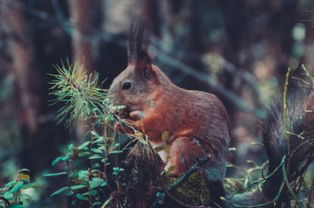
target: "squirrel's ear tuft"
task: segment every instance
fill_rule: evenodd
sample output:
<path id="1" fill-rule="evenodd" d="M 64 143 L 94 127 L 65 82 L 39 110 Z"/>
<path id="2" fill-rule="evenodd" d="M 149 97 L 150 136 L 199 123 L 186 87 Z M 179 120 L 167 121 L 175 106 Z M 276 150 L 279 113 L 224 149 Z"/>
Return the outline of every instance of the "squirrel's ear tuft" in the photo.
<path id="1" fill-rule="evenodd" d="M 144 20 L 140 18 L 136 18 L 138 19 L 133 20 L 131 26 L 129 30 L 128 51 L 128 62 L 131 63 L 135 64 L 135 65 L 137 69 L 146 68 L 142 66 L 152 65 L 151 64 L 151 60 L 148 54 L 149 38 L 149 34 L 147 26 L 145 24 Z"/>

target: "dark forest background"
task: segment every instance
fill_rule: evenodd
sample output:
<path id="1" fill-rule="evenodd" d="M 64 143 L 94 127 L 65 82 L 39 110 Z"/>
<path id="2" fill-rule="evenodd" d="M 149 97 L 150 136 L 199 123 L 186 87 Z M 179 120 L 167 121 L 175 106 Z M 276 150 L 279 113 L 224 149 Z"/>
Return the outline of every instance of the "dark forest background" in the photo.
<path id="1" fill-rule="evenodd" d="M 268 105 L 282 94 L 282 87 L 288 67 L 298 69 L 303 63 L 310 72 L 314 70 L 314 0 L 158 0 L 39 0 L 0 0 L 0 187 L 14 176 L 18 169 L 25 168 L 32 170 L 33 177 L 40 185 L 29 200 L 33 207 L 66 207 L 66 201 L 63 197 L 50 198 L 49 194 L 66 182 L 67 180 L 43 178 L 42 174 L 52 169 L 50 165 L 52 160 L 59 155 L 69 143 L 79 143 L 80 129 L 69 131 L 62 123 L 57 125 L 56 115 L 60 106 L 48 104 L 53 97 L 49 94 L 49 83 L 52 77 L 47 74 L 56 72 L 54 66 L 66 61 L 83 63 L 88 74 L 97 71 L 104 82 L 104 88 L 108 88 L 111 82 L 127 65 L 127 52 L 126 48 L 127 32 L 133 17 L 142 13 L 153 29 L 151 52 L 155 63 L 168 74 L 172 81 L 181 87 L 212 92 L 222 99 L 231 116 L 232 147 L 237 147 L 235 153 L 230 155 L 230 161 L 242 166 L 248 166 L 247 159 L 260 163 L 265 160 L 263 149 L 258 144 L 258 128 L 260 120 L 265 116 L 265 110 Z"/>

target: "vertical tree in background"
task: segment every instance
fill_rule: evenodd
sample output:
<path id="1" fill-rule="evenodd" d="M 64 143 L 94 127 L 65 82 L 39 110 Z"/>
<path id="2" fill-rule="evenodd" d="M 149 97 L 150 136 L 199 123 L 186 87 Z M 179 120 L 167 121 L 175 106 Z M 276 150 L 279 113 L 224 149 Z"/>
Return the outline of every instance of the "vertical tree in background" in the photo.
<path id="1" fill-rule="evenodd" d="M 88 74 L 92 72 L 93 65 L 92 44 L 92 40 L 90 36 L 92 32 L 92 2 L 88 0 L 69 0 L 70 18 L 71 23 L 72 27 L 72 39 L 73 57 L 73 61 L 76 63 L 83 64 L 85 69 Z"/>
<path id="2" fill-rule="evenodd" d="M 35 133 L 38 129 L 38 118 L 40 111 L 41 100 L 40 93 L 40 78 L 36 70 L 36 65 L 35 61 L 33 44 L 31 38 L 30 32 L 28 31 L 28 27 L 25 16 L 25 6 L 23 1 L 18 1 L 2 0 L 3 8 L 1 12 L 1 18 L 5 26 L 9 40 L 8 48 L 12 61 L 12 66 L 19 89 L 21 112 L 20 117 L 22 122 L 22 126 L 26 127 L 28 133 Z"/>
<path id="3" fill-rule="evenodd" d="M 72 28 L 72 44 L 73 62 L 76 64 L 83 65 L 82 71 L 84 69 L 87 75 L 93 72 L 93 58 L 92 43 L 92 39 L 90 36 L 92 33 L 92 8 L 93 3 L 88 0 L 69 0 L 70 20 Z M 83 138 L 82 136 L 86 132 L 85 123 L 84 121 L 79 121 L 77 125 L 77 134 L 79 138 Z"/>

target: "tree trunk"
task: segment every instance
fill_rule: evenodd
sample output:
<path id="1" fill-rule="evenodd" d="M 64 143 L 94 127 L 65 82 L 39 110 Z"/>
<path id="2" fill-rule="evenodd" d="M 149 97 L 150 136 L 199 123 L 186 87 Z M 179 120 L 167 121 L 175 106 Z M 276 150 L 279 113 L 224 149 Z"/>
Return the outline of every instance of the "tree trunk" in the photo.
<path id="1" fill-rule="evenodd" d="M 88 0 L 69 0 L 70 18 L 72 29 L 72 44 L 73 60 L 74 64 L 82 65 L 85 67 L 81 68 L 86 72 L 87 76 L 93 72 L 93 64 L 92 41 L 92 36 L 91 38 L 93 24 L 92 19 L 92 2 Z M 79 121 L 76 129 L 78 138 L 84 138 L 84 134 L 86 133 L 87 123 L 83 121 Z"/>
<path id="2" fill-rule="evenodd" d="M 92 2 L 88 0 L 69 0 L 72 30 L 72 37 L 73 59 L 74 63 L 83 64 L 85 69 L 88 74 L 94 71 L 92 69 L 93 64 L 92 45 L 92 40 L 90 36 L 92 33 L 92 21 L 91 14 L 92 10 L 91 6 Z"/>
<path id="3" fill-rule="evenodd" d="M 2 2 L 4 8 L 1 13 L 3 22 L 7 31 L 8 37 L 10 37 L 8 46 L 10 55 L 12 60 L 12 68 L 16 78 L 20 92 L 21 112 L 20 116 L 22 124 L 28 133 L 35 133 L 38 129 L 38 118 L 40 111 L 40 106 L 41 102 L 40 97 L 40 81 L 38 73 L 36 71 L 36 66 L 34 54 L 34 50 L 30 34 L 29 33 L 25 15 L 24 3 L 18 0 L 13 3 L 8 0 Z"/>

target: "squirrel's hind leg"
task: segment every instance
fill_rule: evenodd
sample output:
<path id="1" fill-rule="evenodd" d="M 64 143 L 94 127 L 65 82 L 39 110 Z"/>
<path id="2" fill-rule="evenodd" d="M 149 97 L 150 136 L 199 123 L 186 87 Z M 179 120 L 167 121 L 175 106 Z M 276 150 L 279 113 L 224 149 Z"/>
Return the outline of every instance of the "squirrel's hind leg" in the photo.
<path id="1" fill-rule="evenodd" d="M 208 153 L 199 142 L 195 138 L 183 137 L 179 137 L 174 140 L 170 148 L 168 164 L 165 166 L 169 168 L 170 174 L 174 176 L 179 176 L 183 174 L 187 171 L 202 158 L 208 156 Z M 210 194 L 210 198 L 212 199 L 213 203 L 212 207 L 226 207 L 220 198 L 220 197 L 225 195 L 225 191 L 223 185 L 223 179 L 224 175 L 223 171 L 224 167 L 219 167 L 224 164 L 222 164 L 209 157 L 209 160 L 204 163 L 201 168 L 201 172 L 203 176 Z"/>
<path id="2" fill-rule="evenodd" d="M 201 158 L 206 156 L 205 150 L 197 143 L 193 141 L 193 138 L 185 137 L 178 137 L 172 142 L 169 153 L 169 157 L 168 164 L 165 166 L 171 171 L 169 171 L 171 175 L 175 176 L 179 176 L 184 173 L 191 167 L 196 163 L 198 158 Z"/>

